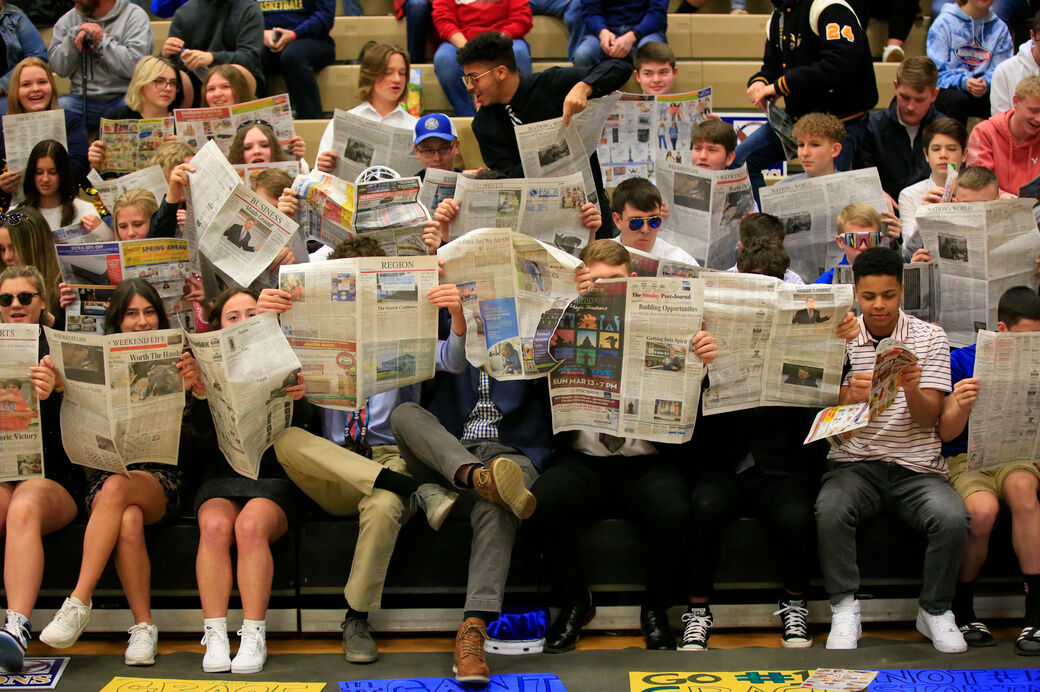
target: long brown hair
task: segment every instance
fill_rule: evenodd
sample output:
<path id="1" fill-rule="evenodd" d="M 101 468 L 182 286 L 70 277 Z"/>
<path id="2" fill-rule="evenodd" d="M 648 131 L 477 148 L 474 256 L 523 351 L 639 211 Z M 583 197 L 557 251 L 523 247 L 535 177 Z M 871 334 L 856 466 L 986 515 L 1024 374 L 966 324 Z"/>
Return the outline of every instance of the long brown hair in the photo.
<path id="1" fill-rule="evenodd" d="M 23 191 L 25 198 L 25 205 L 40 208 L 42 199 L 35 182 L 35 172 L 39 159 L 50 158 L 53 162 L 59 178 L 58 192 L 61 204 L 61 214 L 60 223 L 62 227 L 69 225 L 75 220 L 75 208 L 73 202 L 79 190 L 72 169 L 69 155 L 65 147 L 55 140 L 42 140 L 35 145 L 30 153 L 26 169 L 23 173 Z"/>
<path id="2" fill-rule="evenodd" d="M 366 48 L 362 56 L 360 66 L 358 95 L 361 100 L 370 102 L 374 84 L 385 74 L 389 60 L 395 54 L 401 55 L 405 63 L 406 80 L 410 69 L 410 59 L 408 53 L 399 46 L 383 43 L 376 43 Z M 403 89 L 399 101 L 407 99 L 407 89 Z"/>
<path id="3" fill-rule="evenodd" d="M 11 211 L 9 215 L 20 214 L 24 217 L 16 225 L 9 222 L 4 226 L 8 231 L 19 264 L 35 267 L 44 278 L 48 309 L 53 313 L 59 308 L 59 296 L 58 285 L 61 280 L 61 276 L 52 232 L 47 222 L 36 208 L 23 205 Z"/>
<path id="4" fill-rule="evenodd" d="M 271 162 L 279 162 L 289 160 L 270 124 L 255 121 L 243 124 L 238 130 L 230 146 L 227 158 L 232 165 L 244 164 L 244 140 L 249 131 L 255 128 L 260 130 L 266 137 L 271 150 Z"/>

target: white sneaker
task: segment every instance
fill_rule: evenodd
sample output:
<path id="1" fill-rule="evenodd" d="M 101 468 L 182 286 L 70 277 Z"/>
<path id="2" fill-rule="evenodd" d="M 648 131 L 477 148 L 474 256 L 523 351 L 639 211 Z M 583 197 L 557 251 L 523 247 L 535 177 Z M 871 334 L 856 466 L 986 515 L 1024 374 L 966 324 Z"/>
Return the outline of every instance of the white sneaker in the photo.
<path id="1" fill-rule="evenodd" d="M 938 615 L 933 615 L 919 607 L 916 620 L 916 626 L 919 632 L 931 640 L 935 648 L 941 653 L 962 653 L 967 651 L 968 646 L 956 623 L 954 615 L 950 609 Z"/>
<path id="2" fill-rule="evenodd" d="M 853 599 L 851 603 L 844 603 L 837 605 L 831 605 L 832 615 L 831 625 L 826 644 L 826 649 L 857 649 L 858 641 L 862 634 L 860 601 Z"/>
<path id="3" fill-rule="evenodd" d="M 882 58 L 882 62 L 887 63 L 901 63 L 905 57 L 905 53 L 902 47 L 894 45 L 886 45 L 883 51 Z"/>
<path id="4" fill-rule="evenodd" d="M 154 665 L 157 650 L 158 630 L 157 626 L 142 622 L 134 625 L 128 630 L 130 637 L 124 656 L 124 663 L 129 666 L 137 666 Z"/>
<path id="5" fill-rule="evenodd" d="M 231 668 L 230 648 L 226 623 L 219 625 L 209 625 L 205 627 L 204 635 L 200 643 L 205 645 L 206 649 L 202 665 L 203 671 L 209 673 L 218 673 L 229 672 Z"/>
<path id="6" fill-rule="evenodd" d="M 267 655 L 265 636 L 265 628 L 261 626 L 250 626 L 239 629 L 240 644 L 238 652 L 231 663 L 231 672 L 237 674 L 257 673 L 261 671 L 266 661 Z"/>
<path id="7" fill-rule="evenodd" d="M 44 644 L 54 648 L 68 648 L 76 642 L 85 629 L 89 621 L 91 613 L 91 606 L 83 604 L 79 599 L 70 596 L 66 598 L 62 606 L 51 621 L 42 631 L 39 638 Z"/>

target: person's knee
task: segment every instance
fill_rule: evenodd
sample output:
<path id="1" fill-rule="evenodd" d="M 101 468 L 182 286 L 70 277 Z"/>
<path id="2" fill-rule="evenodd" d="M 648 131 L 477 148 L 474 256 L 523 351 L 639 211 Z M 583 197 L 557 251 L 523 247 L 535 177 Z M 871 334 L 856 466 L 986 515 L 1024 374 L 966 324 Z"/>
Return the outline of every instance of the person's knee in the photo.
<path id="1" fill-rule="evenodd" d="M 39 533 L 42 527 L 43 509 L 40 503 L 31 498 L 25 498 L 15 495 L 8 506 L 6 520 L 6 530 L 10 536 L 32 531 Z"/>
<path id="2" fill-rule="evenodd" d="M 931 503 L 926 512 L 926 527 L 930 536 L 941 535 L 951 537 L 962 536 L 966 538 L 968 533 L 970 517 L 968 512 L 960 498 L 955 496 L 956 502 L 946 500 Z"/>
<path id="3" fill-rule="evenodd" d="M 135 505 L 130 505 L 124 510 L 121 521 L 119 539 L 120 543 L 144 543 L 144 517 L 143 512 L 139 506 Z"/>
<path id="4" fill-rule="evenodd" d="M 1038 481 L 1036 476 L 1028 470 L 1017 470 L 1010 473 L 1004 481 L 1003 490 L 1008 503 L 1013 511 L 1033 510 L 1040 506 L 1038 499 Z"/>
<path id="5" fill-rule="evenodd" d="M 992 531 L 999 513 L 999 504 L 996 496 L 991 493 L 983 491 L 977 491 L 967 496 L 964 503 L 970 519 L 970 531 L 973 536 L 988 536 Z"/>
<path id="6" fill-rule="evenodd" d="M 113 474 L 104 481 L 101 487 L 94 496 L 93 505 L 93 510 L 103 506 L 125 506 L 128 502 L 131 485 L 131 481 L 124 476 Z"/>
<path id="7" fill-rule="evenodd" d="M 395 439 L 401 437 L 402 433 L 407 432 L 408 421 L 411 417 L 424 410 L 417 404 L 413 402 L 406 402 L 400 404 L 393 409 L 390 418 L 392 432 L 394 433 Z"/>
<path id="8" fill-rule="evenodd" d="M 223 545 L 230 546 L 234 532 L 235 523 L 234 518 L 221 512 L 214 511 L 204 512 L 199 512 L 198 519 L 200 534 L 200 542 L 213 545 Z"/>
<path id="9" fill-rule="evenodd" d="M 360 507 L 360 516 L 362 524 L 366 525 L 370 523 L 383 526 L 402 525 L 405 512 L 405 504 L 401 497 L 394 493 L 377 487 Z"/>
<path id="10" fill-rule="evenodd" d="M 254 548 L 267 545 L 271 539 L 272 521 L 263 512 L 245 508 L 236 519 L 234 527 L 236 544 L 241 548 Z"/>

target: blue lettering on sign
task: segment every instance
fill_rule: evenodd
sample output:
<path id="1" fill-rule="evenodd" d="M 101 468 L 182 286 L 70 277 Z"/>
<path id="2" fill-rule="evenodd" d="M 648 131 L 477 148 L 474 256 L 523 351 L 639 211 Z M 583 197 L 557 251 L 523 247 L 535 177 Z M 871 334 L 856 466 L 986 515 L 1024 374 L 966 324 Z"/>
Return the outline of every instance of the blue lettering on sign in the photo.
<path id="1" fill-rule="evenodd" d="M 472 692 L 472 687 L 459 684 L 453 678 L 420 678 L 418 679 L 401 679 L 350 681 L 340 682 L 340 692 Z M 530 673 L 526 674 L 494 675 L 485 689 L 491 692 L 566 692 L 566 688 L 555 674 L 543 674 Z"/>
<path id="2" fill-rule="evenodd" d="M 1040 692 L 1040 669 L 1021 669 L 899 670 L 879 670 L 878 675 L 868 688 L 869 692 Z"/>

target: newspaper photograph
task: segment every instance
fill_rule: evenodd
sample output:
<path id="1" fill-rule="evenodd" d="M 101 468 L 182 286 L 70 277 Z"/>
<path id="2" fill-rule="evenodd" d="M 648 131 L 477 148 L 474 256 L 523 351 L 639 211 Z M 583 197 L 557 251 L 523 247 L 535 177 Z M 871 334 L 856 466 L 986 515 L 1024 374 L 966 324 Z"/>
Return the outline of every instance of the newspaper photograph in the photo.
<path id="1" fill-rule="evenodd" d="M 307 174 L 298 176 L 294 180 L 292 188 L 302 203 L 298 220 L 308 240 L 316 240 L 330 247 L 335 247 L 348 238 L 353 237 L 354 193 L 354 184 L 315 169 Z"/>
<path id="2" fill-rule="evenodd" d="M 365 406 L 369 396 L 426 380 L 434 376 L 437 350 L 438 310 L 427 300 L 428 292 L 438 285 L 438 262 L 435 256 L 405 258 L 379 257 L 335 259 L 313 264 L 290 265 L 281 267 L 279 287 L 290 294 L 294 306 L 281 315 L 281 327 L 302 366 L 307 385 L 307 398 L 313 403 L 326 408 L 356 410 Z"/>
<path id="3" fill-rule="evenodd" d="M 245 477 L 257 479 L 263 454 L 282 431 L 292 425 L 293 401 L 285 388 L 297 384 L 301 365 L 278 325 L 276 313 L 266 312 L 213 332 L 188 335 L 189 344 L 199 365 L 220 448 L 231 467 Z"/>
<path id="4" fill-rule="evenodd" d="M 105 155 L 100 172 L 102 175 L 131 173 L 147 167 L 154 153 L 167 142 L 176 140 L 174 117 L 161 118 L 113 120 L 101 118 L 100 123 L 99 138 L 105 145 Z"/>
<path id="5" fill-rule="evenodd" d="M 561 177 L 537 179 L 529 178 L 482 180 L 459 176 L 454 200 L 459 204 L 459 212 L 449 231 L 450 238 L 454 240 L 477 228 L 510 228 L 576 256 L 589 240 L 589 231 L 581 224 L 580 210 L 589 198 L 580 172 Z"/>
<path id="6" fill-rule="evenodd" d="M 55 245 L 111 241 L 114 236 L 112 229 L 103 222 L 93 229 L 88 228 L 81 220 L 72 224 L 51 230 Z"/>
<path id="7" fill-rule="evenodd" d="M 98 195 L 110 213 L 113 208 L 118 197 L 128 190 L 137 189 L 143 189 L 152 193 L 155 197 L 157 203 L 161 204 L 167 192 L 168 184 L 161 168 L 157 165 L 147 166 L 113 179 L 105 180 L 94 169 L 90 170 L 87 177 L 97 191 Z"/>
<path id="8" fill-rule="evenodd" d="M 0 434 L 0 482 L 17 481 L 35 477 L 42 477 L 43 471 L 42 425 L 40 403 L 29 375 L 30 368 L 38 364 L 40 329 L 38 324 L 0 324 Z"/>
<path id="9" fill-rule="evenodd" d="M 574 125 L 565 128 L 561 117 L 534 123 L 514 126 L 523 170 L 526 178 L 551 178 L 576 173 L 581 174 L 585 191 L 594 191 L 596 188 L 590 165 L 589 154 L 581 138 L 580 128 Z"/>
<path id="10" fill-rule="evenodd" d="M 727 270 L 736 264 L 735 250 L 740 239 L 739 226 L 741 219 L 757 210 L 746 166 L 731 170 L 714 171 L 690 165 L 666 161 L 658 163 L 656 184 L 670 213 L 661 226 L 658 237 L 687 251 L 704 266 L 715 269 Z"/>
<path id="11" fill-rule="evenodd" d="M 766 186 L 759 191 L 761 211 L 778 216 L 785 225 L 784 245 L 791 257 L 791 269 L 797 273 L 808 283 L 815 281 L 828 268 L 839 264 L 843 254 L 834 239 L 837 234 L 837 218 L 844 207 L 853 202 L 867 203 L 880 213 L 889 210 L 876 168 L 867 168 L 807 179 L 788 184 Z"/>
<path id="12" fill-rule="evenodd" d="M 1040 458 L 1040 332 L 1009 332 L 979 331 L 975 356 L 974 376 L 979 382 L 978 397 L 973 404 L 968 422 L 968 470 L 981 470 L 1009 464 L 1036 463 Z"/>
<path id="13" fill-rule="evenodd" d="M 444 199 L 456 197 L 456 182 L 459 176 L 456 172 L 439 169 L 427 168 L 418 198 L 432 215 L 438 206 Z"/>
<path id="14" fill-rule="evenodd" d="M 819 411 L 804 444 L 830 437 L 835 438 L 831 441 L 832 445 L 850 440 L 858 431 L 877 419 L 889 408 L 905 395 L 897 378 L 904 368 L 917 362 L 917 356 L 906 346 L 894 338 L 886 338 L 878 343 L 869 399 L 865 402 L 830 407 Z"/>
<path id="15" fill-rule="evenodd" d="M 214 141 L 222 153 L 227 154 L 239 128 L 244 124 L 258 121 L 270 125 L 282 146 L 286 146 L 295 133 L 290 101 L 287 93 L 223 107 L 206 107 L 174 110 L 176 138 L 198 152 L 209 141 Z"/>
<path id="16" fill-rule="evenodd" d="M 73 244 L 56 246 L 62 280 L 77 292 L 78 300 L 66 308 L 66 330 L 72 332 L 89 332 L 104 333 L 104 317 L 112 291 L 123 279 L 138 278 L 145 280 L 158 291 L 171 324 L 190 330 L 194 329 L 194 314 L 192 302 L 184 299 L 183 287 L 190 270 L 190 260 L 187 240 L 172 238 L 152 238 L 139 240 Z"/>
<path id="17" fill-rule="evenodd" d="M 951 346 L 965 346 L 974 343 L 978 330 L 996 329 L 999 297 L 1009 287 L 1022 285 L 1037 289 L 1036 259 L 1040 253 L 1040 235 L 1032 211 L 1033 199 L 1008 199 L 986 202 L 921 205 L 916 217 L 924 247 L 929 249 L 939 268 L 942 302 L 939 323 L 948 334 Z"/>
<path id="18" fill-rule="evenodd" d="M 391 168 L 403 177 L 416 175 L 423 167 L 413 150 L 414 132 L 409 128 L 402 128 L 372 121 L 336 108 L 333 120 L 333 149 L 338 155 L 334 175 L 339 178 L 353 183 L 364 170 L 377 164 Z"/>
<path id="19" fill-rule="evenodd" d="M 555 334 L 554 356 L 561 364 L 548 376 L 554 434 L 566 430 L 590 430 L 613 436 L 663 442 L 679 443 L 692 439 L 705 369 L 693 350 L 693 337 L 700 331 L 703 318 L 704 281 L 696 278 L 634 278 L 601 280 L 565 310 Z"/>
<path id="20" fill-rule="evenodd" d="M 428 250 L 422 240 L 423 225 L 432 217 L 419 198 L 422 182 L 417 176 L 387 180 L 360 183 L 355 186 L 356 196 L 355 214 L 353 218 L 354 230 L 357 234 L 374 238 L 389 256 L 426 255 Z"/>
<path id="21" fill-rule="evenodd" d="M 472 366 L 484 368 L 489 375 L 500 380 L 537 378 L 545 376 L 558 362 L 549 354 L 549 343 L 561 314 L 576 294 L 574 271 L 580 264 L 579 260 L 545 243 L 505 228 L 476 229 L 441 247 L 437 255 L 444 263 L 444 282 L 458 285 L 467 322 L 467 357 Z"/>
<path id="22" fill-rule="evenodd" d="M 1 120 L 3 128 L 7 171 L 12 172 L 19 172 L 25 175 L 31 150 L 41 141 L 51 139 L 59 142 L 68 150 L 64 109 L 58 109 L 27 113 L 3 115 Z M 18 185 L 12 195 L 12 206 L 20 203 L 25 199 L 22 186 Z"/>
<path id="23" fill-rule="evenodd" d="M 772 405 L 814 407 L 831 405 L 837 402 L 845 356 L 845 340 L 837 336 L 836 330 L 853 303 L 853 288 L 843 285 L 793 285 L 769 276 L 728 272 L 711 272 L 702 275 L 705 283 L 705 328 L 714 335 L 720 345 L 719 356 L 711 365 L 710 386 L 705 390 L 702 403 L 704 415 Z"/>
<path id="24" fill-rule="evenodd" d="M 183 383 L 176 366 L 184 349 L 184 333 L 179 329 L 172 329 L 102 335 L 58 331 L 45 327 L 51 357 L 60 374 L 64 387 L 61 415 L 62 442 L 70 460 L 83 466 L 125 475 L 129 464 L 145 462 L 177 465 L 185 395 Z"/>
<path id="25" fill-rule="evenodd" d="M 938 263 L 934 260 L 929 262 L 903 263 L 903 298 L 901 307 L 904 312 L 927 322 L 938 323 L 941 307 L 941 297 L 939 289 L 939 272 Z M 854 277 L 851 265 L 836 265 L 833 277 L 833 284 L 854 285 Z M 859 313 L 858 303 L 854 302 L 852 310 L 858 317 Z"/>

